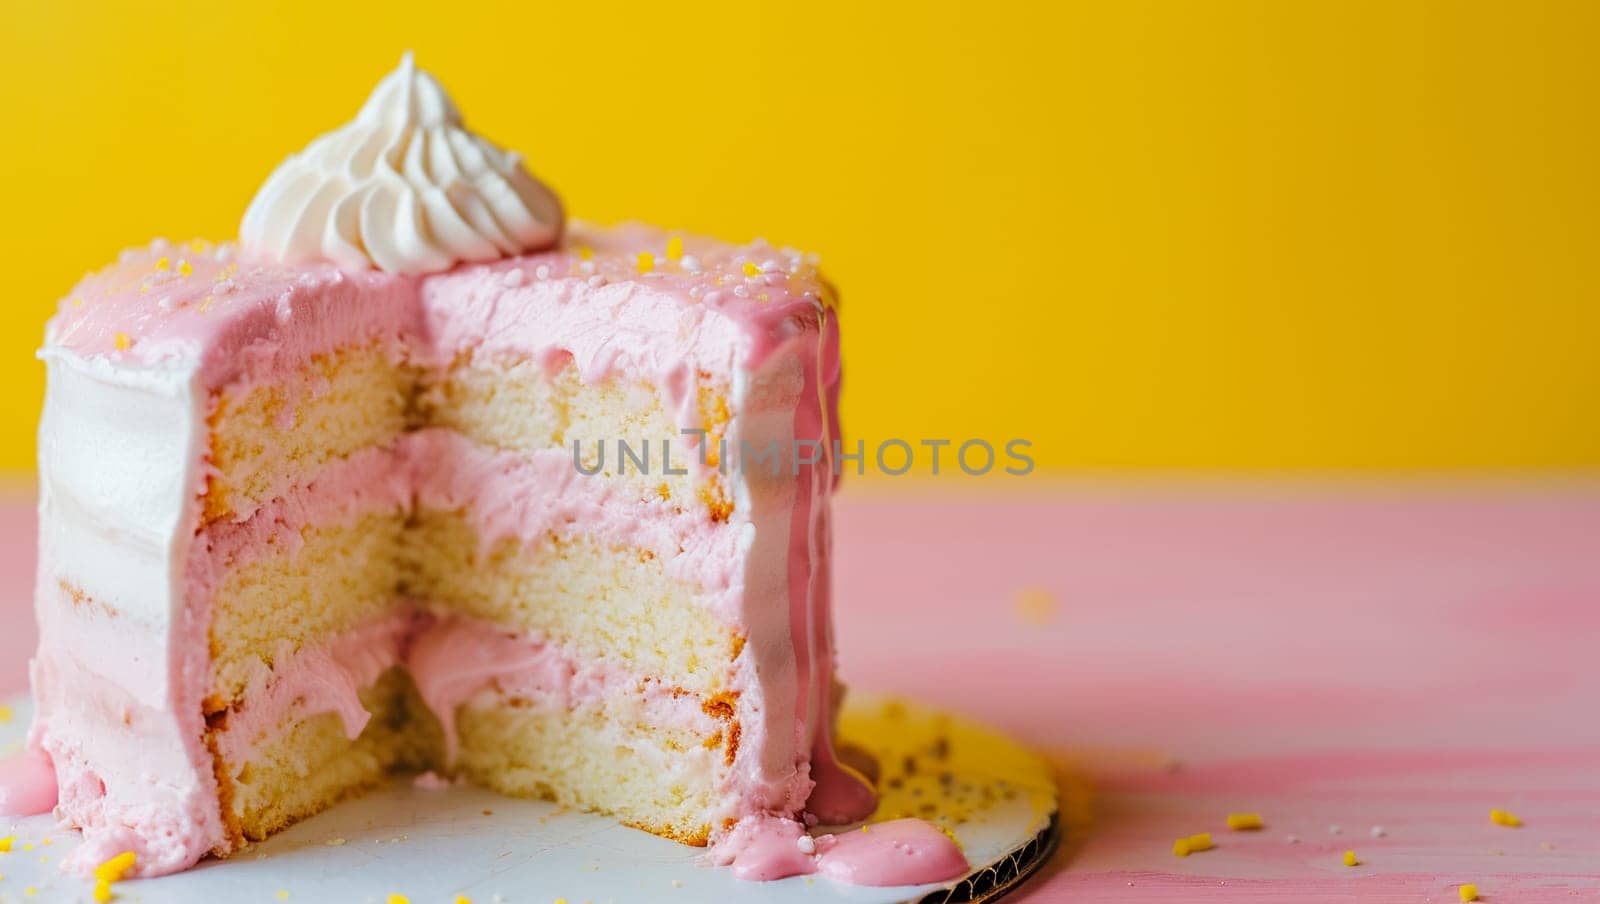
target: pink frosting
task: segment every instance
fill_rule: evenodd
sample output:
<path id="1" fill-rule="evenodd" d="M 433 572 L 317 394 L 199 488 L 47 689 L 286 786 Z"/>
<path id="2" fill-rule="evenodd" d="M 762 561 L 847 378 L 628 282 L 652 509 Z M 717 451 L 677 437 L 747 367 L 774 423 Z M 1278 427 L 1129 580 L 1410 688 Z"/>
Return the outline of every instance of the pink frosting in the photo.
<path id="1" fill-rule="evenodd" d="M 0 816 L 29 816 L 47 812 L 56 806 L 58 794 L 55 769 L 48 756 L 43 750 L 30 745 L 19 753 L 0 761 Z"/>
<path id="2" fill-rule="evenodd" d="M 736 878 L 753 881 L 767 881 L 817 873 L 841 883 L 870 886 L 922 885 L 946 881 L 965 875 L 969 866 L 959 847 L 937 827 L 920 819 L 900 819 L 873 824 L 854 831 L 810 837 L 796 821 L 759 815 L 742 820 L 718 850 L 721 861 L 731 867 Z"/>

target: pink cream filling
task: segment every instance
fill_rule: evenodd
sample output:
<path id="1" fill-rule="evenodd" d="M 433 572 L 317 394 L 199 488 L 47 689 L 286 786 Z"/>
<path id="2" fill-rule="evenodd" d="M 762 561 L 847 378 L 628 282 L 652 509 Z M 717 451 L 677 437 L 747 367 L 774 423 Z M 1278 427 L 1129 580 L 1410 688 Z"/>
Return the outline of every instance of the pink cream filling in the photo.
<path id="1" fill-rule="evenodd" d="M 608 662 L 586 661 L 549 642 L 511 631 L 481 620 L 457 615 L 435 615 L 419 608 L 396 610 L 392 615 L 346 632 L 327 642 L 303 646 L 253 682 L 244 706 L 229 714 L 218 750 L 229 763 L 244 763 L 267 737 L 286 720 L 336 713 L 350 739 L 358 737 L 371 717 L 358 695 L 387 669 L 399 665 L 408 669 L 421 695 L 444 727 L 448 766 L 456 754 L 455 717 L 456 709 L 486 691 L 540 701 L 566 710 L 612 697 L 643 694 L 642 716 L 653 724 L 697 727 L 710 733 L 716 726 L 698 707 L 696 699 Z"/>

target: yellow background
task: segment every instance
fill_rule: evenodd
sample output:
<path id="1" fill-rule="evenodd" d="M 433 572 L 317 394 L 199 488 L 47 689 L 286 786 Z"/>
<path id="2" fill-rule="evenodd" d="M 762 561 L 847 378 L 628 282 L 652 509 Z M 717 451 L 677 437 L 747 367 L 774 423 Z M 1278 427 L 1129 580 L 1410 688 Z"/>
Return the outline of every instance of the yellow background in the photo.
<path id="1" fill-rule="evenodd" d="M 1573 468 L 1600 465 L 1600 134 L 1596 66 L 1600 3 L 1199 2 L 1047 4 L 953 3 L 387 2 L 364 9 L 323 1 L 171 4 L 6 3 L 0 14 L 0 179 L 6 300 L 0 308 L 1 470 L 28 469 L 43 369 L 30 357 L 54 300 L 84 271 L 155 235 L 229 237 L 254 189 L 282 157 L 347 119 L 407 46 L 445 83 L 478 131 L 523 152 L 578 216 L 603 222 L 632 217 L 739 239 L 756 235 L 818 251 L 844 295 L 848 425 L 863 438 L 1028 437 L 1045 468 L 1364 470 Z"/>

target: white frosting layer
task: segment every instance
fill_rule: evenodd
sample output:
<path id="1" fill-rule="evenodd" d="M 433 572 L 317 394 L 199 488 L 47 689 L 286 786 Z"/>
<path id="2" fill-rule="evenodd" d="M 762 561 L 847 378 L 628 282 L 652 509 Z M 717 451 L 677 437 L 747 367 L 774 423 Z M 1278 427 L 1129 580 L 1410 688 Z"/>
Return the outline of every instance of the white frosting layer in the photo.
<path id="1" fill-rule="evenodd" d="M 294 264 L 324 261 L 352 270 L 372 268 L 411 274 L 443 271 L 463 261 L 484 261 L 548 247 L 558 241 L 564 216 L 556 195 L 527 172 L 518 153 L 504 151 L 464 128 L 457 109 L 434 77 L 416 68 L 408 51 L 397 70 L 381 81 L 353 123 L 320 137 L 277 168 L 252 201 L 241 226 L 241 240 L 247 255 Z"/>

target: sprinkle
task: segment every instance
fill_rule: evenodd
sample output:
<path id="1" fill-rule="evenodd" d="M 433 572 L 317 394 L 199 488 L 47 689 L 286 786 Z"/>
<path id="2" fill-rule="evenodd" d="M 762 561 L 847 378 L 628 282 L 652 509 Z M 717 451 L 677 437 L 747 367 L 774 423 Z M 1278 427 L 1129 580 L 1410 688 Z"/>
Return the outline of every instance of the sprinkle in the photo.
<path id="1" fill-rule="evenodd" d="M 651 272 L 655 266 L 655 260 L 654 255 L 649 252 L 640 252 L 637 257 L 637 268 L 639 273 L 643 274 Z"/>
<path id="2" fill-rule="evenodd" d="M 758 265 L 750 261 L 743 263 L 743 272 L 748 277 L 754 277 L 760 275 L 762 271 Z"/>
<path id="3" fill-rule="evenodd" d="M 178 271 L 180 275 L 186 277 L 192 275 L 193 271 L 192 265 L 185 259 L 181 259 L 178 264 Z"/>
<path id="4" fill-rule="evenodd" d="M 200 238 L 194 238 L 188 245 L 190 251 L 195 254 L 203 254 L 211 249 L 211 244 L 208 240 Z"/>
<path id="5" fill-rule="evenodd" d="M 1173 851 L 1176 856 L 1187 856 L 1192 853 L 1213 849 L 1210 833 L 1198 833 L 1187 837 L 1178 839 L 1174 842 Z"/>
<path id="6" fill-rule="evenodd" d="M 286 890 L 280 889 L 275 893 L 275 897 L 279 900 L 286 900 L 290 897 L 290 893 Z"/>
<path id="7" fill-rule="evenodd" d="M 1333 824 L 1328 827 L 1328 833 L 1331 835 L 1337 835 L 1341 834 L 1342 830 L 1340 826 L 1336 824 Z"/>
<path id="8" fill-rule="evenodd" d="M 1299 836 L 1292 834 L 1286 836 L 1286 842 L 1292 845 L 1299 844 L 1300 840 Z"/>
<path id="9" fill-rule="evenodd" d="M 158 259 L 155 264 L 155 270 L 160 271 L 167 271 L 170 267 L 170 261 L 168 257 L 164 256 Z"/>
<path id="10" fill-rule="evenodd" d="M 1478 900 L 1478 894 L 1476 884 L 1461 884 L 1458 889 L 1458 894 L 1460 902 L 1473 902 Z"/>
<path id="11" fill-rule="evenodd" d="M 590 261 L 593 257 L 593 249 L 587 245 L 580 245 L 578 250 L 581 261 Z"/>
<path id="12" fill-rule="evenodd" d="M 1229 813 L 1226 819 L 1229 830 L 1240 831 L 1260 830 L 1263 826 L 1263 821 L 1261 815 L 1257 813 Z"/>
<path id="13" fill-rule="evenodd" d="M 548 279 L 550 275 L 550 269 L 548 265 L 542 264 L 536 268 L 535 273 L 537 279 L 542 280 Z"/>
<path id="14" fill-rule="evenodd" d="M 665 255 L 668 260 L 677 261 L 684 257 L 684 246 L 681 237 L 673 236 L 667 243 Z"/>
<path id="15" fill-rule="evenodd" d="M 810 835 L 802 834 L 797 840 L 797 846 L 801 852 L 809 855 L 815 853 L 816 849 L 815 841 Z"/>
<path id="16" fill-rule="evenodd" d="M 1353 850 L 1346 850 L 1343 856 L 1343 862 L 1346 867 L 1353 867 L 1358 866 L 1360 862 Z"/>
<path id="17" fill-rule="evenodd" d="M 132 339 L 126 332 L 117 332 L 114 337 L 114 345 L 117 350 L 122 351 L 128 350 L 132 344 Z"/>
<path id="18" fill-rule="evenodd" d="M 330 838 L 324 842 L 325 846 L 335 847 L 344 845 L 347 843 L 345 838 L 341 837 L 337 837 L 335 838 Z"/>
<path id="19" fill-rule="evenodd" d="M 558 898 L 554 900 L 554 904 L 567 904 L 566 898 Z"/>
<path id="20" fill-rule="evenodd" d="M 15 840 L 14 836 L 6 836 L 4 837 L 0 837 L 0 853 L 9 853 L 11 850 Z"/>
<path id="21" fill-rule="evenodd" d="M 701 268 L 701 264 L 698 258 L 693 255 L 684 255 L 681 261 L 681 265 L 683 269 L 689 272 L 699 272 Z"/>
<path id="22" fill-rule="evenodd" d="M 75 297 L 70 300 L 71 307 L 78 310 L 84 306 L 84 300 L 80 297 Z"/>
<path id="23" fill-rule="evenodd" d="M 467 897 L 463 895 L 457 895 L 452 899 L 452 904 L 472 904 L 471 900 Z"/>
<path id="24" fill-rule="evenodd" d="M 93 874 L 96 879 L 112 882 L 120 881 L 134 866 L 136 861 L 136 854 L 131 851 L 125 851 L 103 862 L 95 868 Z"/>
<path id="25" fill-rule="evenodd" d="M 600 288 L 605 286 L 609 283 L 607 277 L 602 274 L 596 274 L 589 277 L 587 281 L 587 285 L 592 288 Z"/>
<path id="26" fill-rule="evenodd" d="M 386 904 L 410 904 L 409 898 L 405 895 L 394 893 L 396 894 L 390 894 L 385 898 Z"/>
<path id="27" fill-rule="evenodd" d="M 34 850 L 35 846 L 33 843 L 29 842 L 28 843 L 24 843 L 23 848 L 24 851 L 30 851 Z"/>
<path id="28" fill-rule="evenodd" d="M 24 887 L 24 896 L 32 897 L 37 894 L 38 890 L 35 886 L 31 886 Z"/>
<path id="29" fill-rule="evenodd" d="M 8 706 L 4 705 L 0 705 L 0 724 L 8 723 L 11 722 L 14 716 L 12 709 Z"/>
<path id="30" fill-rule="evenodd" d="M 1521 827 L 1523 824 L 1520 818 L 1508 812 L 1498 809 L 1492 809 L 1490 812 L 1490 818 L 1491 822 L 1497 825 L 1508 827 Z"/>
<path id="31" fill-rule="evenodd" d="M 523 285 L 525 278 L 525 272 L 520 268 L 514 267 L 505 272 L 503 279 L 504 285 L 511 288 L 515 288 Z"/>
<path id="32" fill-rule="evenodd" d="M 1385 837 L 1387 833 L 1383 826 L 1377 825 L 1371 826 L 1370 833 L 1371 837 L 1375 839 Z"/>
<path id="33" fill-rule="evenodd" d="M 110 901 L 112 897 L 111 884 L 105 880 L 98 880 L 93 891 L 93 899 L 101 904 L 105 904 Z"/>
<path id="34" fill-rule="evenodd" d="M 45 836 L 42 840 L 42 845 L 48 846 L 53 843 L 53 839 L 49 836 Z"/>

